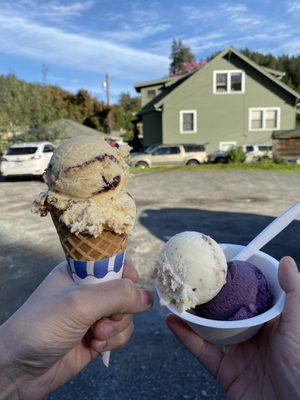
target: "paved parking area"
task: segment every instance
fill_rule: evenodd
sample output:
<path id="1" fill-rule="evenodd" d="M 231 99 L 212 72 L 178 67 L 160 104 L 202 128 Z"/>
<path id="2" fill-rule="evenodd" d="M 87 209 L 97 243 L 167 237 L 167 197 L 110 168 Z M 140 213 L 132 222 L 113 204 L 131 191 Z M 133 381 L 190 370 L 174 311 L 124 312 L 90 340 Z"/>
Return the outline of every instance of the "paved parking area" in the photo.
<path id="1" fill-rule="evenodd" d="M 249 241 L 280 212 L 300 198 L 300 174 L 236 170 L 224 171 L 181 171 L 172 170 L 165 172 L 143 173 L 135 177 L 130 185 L 138 206 L 138 218 L 135 230 L 130 239 L 128 251 L 140 272 L 142 281 L 148 281 L 149 273 L 157 255 L 165 241 L 174 234 L 184 230 L 197 230 L 210 235 L 218 241 L 245 244 Z M 151 311 L 135 318 L 136 332 L 128 347 L 113 353 L 111 366 L 107 371 L 97 359 L 77 377 L 64 387 L 48 396 L 48 400 L 69 399 L 120 399 L 125 400 L 146 399 L 224 399 L 223 394 L 203 368 L 178 344 L 165 327 L 163 320 L 165 312 L 156 302 Z M 64 257 L 50 218 L 42 218 L 30 213 L 30 205 L 34 195 L 45 188 L 42 182 L 30 180 L 19 180 L 11 182 L 0 182 L 0 211 L 1 217 L 0 250 L 0 319 L 2 323 L 23 302 L 55 264 Z M 264 249 L 277 258 L 292 254 L 300 263 L 300 220 L 296 220 Z"/>

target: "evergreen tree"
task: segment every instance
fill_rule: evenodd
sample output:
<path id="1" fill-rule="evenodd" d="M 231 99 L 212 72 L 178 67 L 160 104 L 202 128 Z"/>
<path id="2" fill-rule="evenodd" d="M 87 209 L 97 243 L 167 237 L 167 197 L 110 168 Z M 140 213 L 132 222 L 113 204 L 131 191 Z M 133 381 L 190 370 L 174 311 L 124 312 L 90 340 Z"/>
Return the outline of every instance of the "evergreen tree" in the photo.
<path id="1" fill-rule="evenodd" d="M 170 72 L 170 75 L 177 75 L 181 73 L 182 68 L 183 64 L 187 63 L 191 63 L 195 62 L 195 57 L 190 48 L 184 45 L 180 39 L 179 40 L 173 39 L 172 44 L 170 58 L 171 60 L 169 72 Z"/>

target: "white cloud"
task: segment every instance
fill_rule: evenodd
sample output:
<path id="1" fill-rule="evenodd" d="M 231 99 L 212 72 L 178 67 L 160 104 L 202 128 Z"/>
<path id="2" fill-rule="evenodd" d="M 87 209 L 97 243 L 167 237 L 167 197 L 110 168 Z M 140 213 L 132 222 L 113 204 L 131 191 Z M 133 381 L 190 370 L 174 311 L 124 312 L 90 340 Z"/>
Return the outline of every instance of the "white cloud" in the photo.
<path id="1" fill-rule="evenodd" d="M 71 4 L 65 5 L 61 4 L 57 4 L 54 2 L 46 4 L 49 6 L 49 11 L 56 13 L 62 14 L 65 16 L 69 16 L 78 15 L 82 14 L 80 13 L 89 9 L 93 6 L 94 2 L 92 1 L 86 1 L 84 2 L 78 2 Z"/>
<path id="2" fill-rule="evenodd" d="M 0 0 L 0 8 L 2 13 L 8 16 L 13 12 L 15 16 L 23 17 L 24 15 L 28 18 L 38 21 L 42 20 L 52 22 L 65 22 L 72 18 L 81 16 L 85 12 L 94 6 L 94 0 L 82 1 L 78 1 L 73 3 L 65 4 L 56 0 L 48 1 L 26 0 L 22 0 L 16 1 L 12 6 L 11 2 Z"/>
<path id="3" fill-rule="evenodd" d="M 155 35 L 159 33 L 164 32 L 170 29 L 171 25 L 166 23 L 162 24 L 158 24 L 154 25 L 145 23 L 139 24 L 138 28 L 133 24 L 122 23 L 121 29 L 110 31 L 102 32 L 101 35 L 106 38 L 116 40 L 120 42 L 129 42 L 139 40 Z"/>
<path id="4" fill-rule="evenodd" d="M 187 6 L 182 6 L 181 9 L 184 15 L 185 19 L 190 22 L 202 21 L 204 22 L 213 18 L 216 16 L 216 10 L 212 8 L 210 11 L 201 7 Z"/>
<path id="5" fill-rule="evenodd" d="M 238 25 L 242 25 L 244 28 L 248 28 L 261 23 L 261 19 L 256 15 L 250 12 L 245 4 L 231 4 L 225 3 L 220 6 L 221 13 L 225 15 L 228 19 L 231 22 Z"/>
<path id="6" fill-rule="evenodd" d="M 298 0 L 289 0 L 287 1 L 286 2 L 287 12 L 291 14 L 296 14 L 299 18 L 300 8 L 300 1 Z"/>
<path id="7" fill-rule="evenodd" d="M 58 66 L 102 73 L 107 70 L 113 75 L 120 77 L 126 76 L 128 79 L 133 81 L 138 80 L 147 75 L 160 76 L 166 72 L 168 68 L 168 58 L 120 44 L 100 38 L 86 36 L 75 33 L 66 32 L 58 28 L 44 26 L 24 18 L 11 16 L 9 19 L 7 17 L 0 14 L 0 51 L 7 53 L 39 60 Z"/>
<path id="8" fill-rule="evenodd" d="M 292 38 L 279 46 L 277 50 L 278 50 L 282 53 L 286 53 L 291 55 L 300 53 L 300 40 L 299 36 Z"/>

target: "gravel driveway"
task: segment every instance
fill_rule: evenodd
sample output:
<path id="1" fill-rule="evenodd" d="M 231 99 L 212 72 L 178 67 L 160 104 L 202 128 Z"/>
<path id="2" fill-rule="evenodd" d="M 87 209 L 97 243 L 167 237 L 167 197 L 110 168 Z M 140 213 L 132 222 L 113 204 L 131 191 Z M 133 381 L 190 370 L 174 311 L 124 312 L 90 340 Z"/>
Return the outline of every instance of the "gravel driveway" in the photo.
<path id="1" fill-rule="evenodd" d="M 300 198 L 300 174 L 292 173 L 245 171 L 208 171 L 194 170 L 181 171 L 171 170 L 166 172 L 148 172 L 138 175 L 131 183 L 131 191 L 137 201 L 138 209 L 138 222 L 129 243 L 128 252 L 135 262 L 143 280 L 147 280 L 152 265 L 164 242 L 175 233 L 185 230 L 197 230 L 210 235 L 218 241 L 245 244 L 281 211 Z M 163 321 L 165 311 L 156 302 L 151 311 L 135 318 L 136 331 L 134 337 L 126 348 L 112 353 L 110 369 L 105 369 L 97 359 L 77 377 L 65 386 L 48 396 L 48 400 L 61 399 L 95 399 L 99 398 L 116 400 L 157 399 L 224 399 L 223 394 L 213 380 L 182 346 L 178 344 L 165 327 Z M 64 257 L 50 218 L 41 218 L 30 213 L 31 201 L 37 193 L 45 188 L 42 182 L 30 180 L 19 180 L 12 182 L 0 182 L 1 238 L 0 266 L 1 280 L 0 318 L 2 322 L 22 303 L 50 270 Z M 292 254 L 300 263 L 300 221 L 296 220 L 264 249 L 277 258 Z"/>

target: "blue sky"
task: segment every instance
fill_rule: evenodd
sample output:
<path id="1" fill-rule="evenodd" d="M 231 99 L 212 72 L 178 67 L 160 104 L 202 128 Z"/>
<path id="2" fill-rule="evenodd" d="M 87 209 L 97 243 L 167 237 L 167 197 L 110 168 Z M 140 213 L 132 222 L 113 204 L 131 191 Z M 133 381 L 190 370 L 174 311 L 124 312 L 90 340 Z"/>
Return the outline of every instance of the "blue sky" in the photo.
<path id="1" fill-rule="evenodd" d="M 247 1 L 199 0 L 89 0 L 82 1 L 70 0 L 60 1 L 56 0 L 0 0 L 0 73 L 15 72 L 19 77 L 28 81 L 42 81 L 42 63 L 46 64 L 48 69 L 47 82 L 57 84 L 73 92 L 81 88 L 86 88 L 93 94 L 104 100 L 104 94 L 101 85 L 105 72 L 110 72 L 112 100 L 116 101 L 120 92 L 127 91 L 134 93 L 133 83 L 163 77 L 168 71 L 170 47 L 172 38 L 181 38 L 185 44 L 189 45 L 199 59 L 206 57 L 215 51 L 232 45 L 239 49 L 245 47 L 262 52 L 300 54 L 300 0 L 255 0 Z"/>

